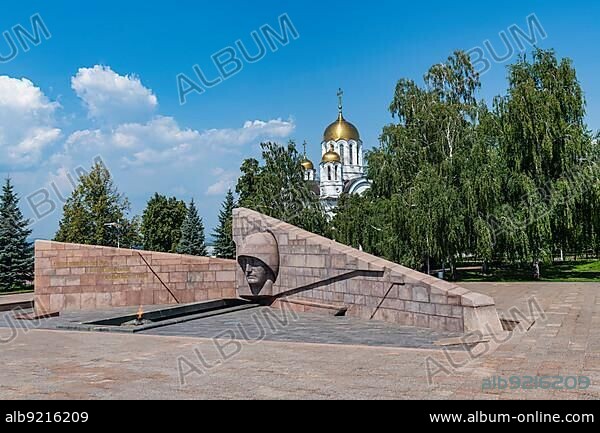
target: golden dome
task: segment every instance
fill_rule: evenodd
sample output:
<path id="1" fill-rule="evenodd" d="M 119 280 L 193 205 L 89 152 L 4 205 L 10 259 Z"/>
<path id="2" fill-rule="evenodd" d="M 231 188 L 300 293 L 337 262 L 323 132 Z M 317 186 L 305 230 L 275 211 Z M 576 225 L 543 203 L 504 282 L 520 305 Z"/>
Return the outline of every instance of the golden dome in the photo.
<path id="1" fill-rule="evenodd" d="M 302 162 L 301 160 L 301 166 L 302 166 L 304 170 L 312 170 L 314 169 L 314 165 L 313 164 L 310 160 L 306 159 L 305 158 Z"/>
<path id="2" fill-rule="evenodd" d="M 301 162 L 301 166 L 302 166 L 304 170 L 313 170 L 314 168 L 313 162 L 309 160 L 306 155 L 306 146 L 307 144 L 306 139 L 303 144 L 304 151 L 303 156 L 303 158 Z"/>
<path id="3" fill-rule="evenodd" d="M 340 111 L 338 118 L 335 122 L 328 126 L 324 133 L 324 141 L 327 142 L 332 140 L 337 141 L 342 139 L 345 140 L 353 140 L 358 141 L 360 137 L 358 130 L 354 125 L 349 122 L 345 120 L 341 112 Z"/>
<path id="4" fill-rule="evenodd" d="M 326 163 L 327 162 L 340 162 L 341 160 L 339 154 L 333 151 L 329 151 L 323 155 L 322 162 Z"/>
<path id="5" fill-rule="evenodd" d="M 323 155 L 322 160 L 323 163 L 332 162 L 341 162 L 341 159 L 339 154 L 338 153 L 334 151 L 333 145 L 330 145 L 330 150 Z"/>

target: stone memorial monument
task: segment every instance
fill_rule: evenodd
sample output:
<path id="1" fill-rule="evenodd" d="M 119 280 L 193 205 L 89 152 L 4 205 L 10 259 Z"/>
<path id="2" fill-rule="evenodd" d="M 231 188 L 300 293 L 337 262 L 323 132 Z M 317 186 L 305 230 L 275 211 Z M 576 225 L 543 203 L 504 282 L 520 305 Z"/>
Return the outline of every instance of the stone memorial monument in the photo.
<path id="1" fill-rule="evenodd" d="M 233 235 L 237 248 L 237 260 L 231 260 L 42 241 L 36 242 L 35 291 L 35 305 L 45 311 L 60 311 L 146 305 L 182 304 L 232 298 L 250 299 L 278 308 L 291 307 L 297 310 L 339 315 L 343 314 L 366 320 L 380 320 L 398 324 L 455 332 L 478 331 L 486 335 L 501 332 L 502 326 L 492 298 L 363 252 L 251 210 L 240 208 L 233 212 Z"/>

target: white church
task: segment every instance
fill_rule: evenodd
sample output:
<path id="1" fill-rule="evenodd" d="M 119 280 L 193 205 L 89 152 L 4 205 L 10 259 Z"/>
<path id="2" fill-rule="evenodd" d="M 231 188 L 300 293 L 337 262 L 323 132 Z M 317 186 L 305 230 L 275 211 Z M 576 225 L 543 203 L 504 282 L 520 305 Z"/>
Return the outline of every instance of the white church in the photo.
<path id="1" fill-rule="evenodd" d="M 318 184 L 320 197 L 328 214 L 332 215 L 342 193 L 353 194 L 362 194 L 370 187 L 370 183 L 364 175 L 363 144 L 358 129 L 344 118 L 343 113 L 342 97 L 343 93 L 341 89 L 338 93 L 339 103 L 337 120 L 329 125 L 325 130 L 321 146 L 322 156 L 318 175 L 313 163 L 306 156 L 306 148 L 302 162 L 305 180 Z"/>

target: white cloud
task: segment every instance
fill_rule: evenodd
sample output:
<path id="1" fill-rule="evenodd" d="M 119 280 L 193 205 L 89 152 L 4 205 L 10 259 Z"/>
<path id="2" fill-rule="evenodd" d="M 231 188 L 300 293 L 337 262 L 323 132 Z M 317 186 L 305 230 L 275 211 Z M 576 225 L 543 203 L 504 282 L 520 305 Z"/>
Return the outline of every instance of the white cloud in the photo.
<path id="1" fill-rule="evenodd" d="M 151 117 L 158 105 L 157 97 L 153 94 L 152 90 L 144 87 L 139 78 L 132 75 L 123 76 L 116 73 L 108 66 L 96 65 L 92 68 L 80 68 L 76 75 L 71 79 L 71 85 L 76 94 L 84 101 L 90 117 L 113 124 L 127 122 L 147 120 Z"/>
<path id="2" fill-rule="evenodd" d="M 232 128 L 200 130 L 181 126 L 175 118 L 156 115 L 157 101 L 151 90 L 144 87 L 138 78 L 119 76 L 107 67 L 96 66 L 88 69 L 82 68 L 72 80 L 72 87 L 87 107 L 91 125 L 80 126 L 66 134 L 58 127 L 55 117 L 59 117 L 60 104 L 52 101 L 29 80 L 0 76 L 0 171 L 6 167 L 19 185 L 21 195 L 25 198 L 42 187 L 57 209 L 51 215 L 37 222 L 34 236 L 49 237 L 55 232 L 63 203 L 81 170 L 89 170 L 96 157 L 100 157 L 110 171 L 119 190 L 131 200 L 133 214 L 140 214 L 150 196 L 155 192 L 174 194 L 185 201 L 196 197 L 200 213 L 207 218 L 208 226 L 216 221 L 216 211 L 226 190 L 235 186 L 242 160 L 259 151 L 257 144 L 263 141 L 280 141 L 288 138 L 296 128 L 293 119 L 250 120 Z M 34 210 L 26 207 L 25 211 L 28 217 L 36 218 Z M 74 113 L 65 113 L 66 118 L 77 117 Z"/>
<path id="3" fill-rule="evenodd" d="M 239 176 L 239 171 L 229 171 L 219 167 L 212 170 L 213 175 L 219 180 L 209 186 L 204 194 L 211 196 L 221 196 L 225 194 L 229 189 L 234 189 L 236 181 Z"/>
<path id="4" fill-rule="evenodd" d="M 50 101 L 42 91 L 26 78 L 18 79 L 6 76 L 0 76 L 0 165 L 6 164 L 13 168 L 28 166 L 39 162 L 46 147 L 55 142 L 61 135 L 61 130 L 56 127 L 54 117 L 56 110 L 61 106 L 57 103 Z"/>
<path id="5" fill-rule="evenodd" d="M 27 112 L 38 111 L 42 113 L 52 113 L 59 105 L 58 103 L 50 102 L 40 89 L 34 86 L 32 82 L 26 78 L 18 79 L 6 76 L 0 76 L 0 106 L 18 111 L 23 113 Z"/>
<path id="6" fill-rule="evenodd" d="M 201 131 L 180 126 L 174 118 L 158 116 L 145 123 L 129 123 L 110 128 L 82 130 L 72 133 L 67 139 L 62 153 L 54 155 L 51 161 L 52 166 L 73 167 L 82 164 L 87 168 L 96 156 L 101 156 L 123 192 L 127 193 L 134 203 L 144 203 L 153 192 L 174 193 L 180 186 L 185 186 L 185 195 L 177 195 L 183 199 L 206 197 L 202 203 L 205 212 L 218 204 L 227 190 L 235 186 L 242 160 L 257 149 L 249 150 L 261 141 L 286 138 L 296 128 L 293 121 L 274 120 L 245 122 L 240 128 L 216 129 Z"/>
<path id="7" fill-rule="evenodd" d="M 210 160 L 216 154 L 237 152 L 240 146 L 251 144 L 260 139 L 271 139 L 287 137 L 296 127 L 292 121 L 275 120 L 246 122 L 240 129 L 213 129 L 201 132 L 193 129 L 180 127 L 174 118 L 158 116 L 148 122 L 123 124 L 109 130 L 90 130 L 76 131 L 66 140 L 65 149 L 67 154 L 89 151 L 106 153 L 119 156 L 120 163 L 125 166 L 136 167 L 158 164 L 163 165 L 182 165 Z"/>
<path id="8" fill-rule="evenodd" d="M 260 138 L 267 139 L 287 138 L 295 129 L 295 124 L 292 119 L 285 121 L 279 118 L 267 121 L 258 120 L 245 122 L 242 128 L 236 129 L 214 129 L 208 130 L 202 133 L 202 139 L 216 146 L 234 146 L 236 147 L 248 144 Z"/>
<path id="9" fill-rule="evenodd" d="M 206 194 L 212 196 L 223 195 L 228 189 L 232 188 L 234 182 L 225 180 L 221 180 L 208 187 Z"/>

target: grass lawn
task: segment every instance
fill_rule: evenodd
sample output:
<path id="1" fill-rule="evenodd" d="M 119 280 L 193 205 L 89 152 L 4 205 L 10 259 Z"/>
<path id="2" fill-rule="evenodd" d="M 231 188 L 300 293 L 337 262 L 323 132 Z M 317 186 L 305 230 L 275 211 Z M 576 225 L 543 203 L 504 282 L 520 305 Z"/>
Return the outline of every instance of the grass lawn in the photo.
<path id="1" fill-rule="evenodd" d="M 576 262 L 566 262 L 551 264 L 540 264 L 541 281 L 552 282 L 600 282 L 600 261 L 578 261 Z M 492 268 L 489 275 L 481 275 L 477 270 L 459 271 L 457 281 L 472 282 L 510 282 L 533 281 L 531 267 L 515 265 L 513 266 L 506 266 L 499 268 Z"/>

